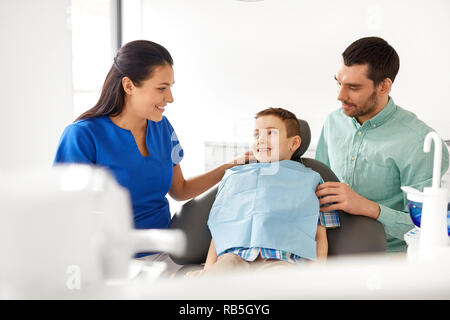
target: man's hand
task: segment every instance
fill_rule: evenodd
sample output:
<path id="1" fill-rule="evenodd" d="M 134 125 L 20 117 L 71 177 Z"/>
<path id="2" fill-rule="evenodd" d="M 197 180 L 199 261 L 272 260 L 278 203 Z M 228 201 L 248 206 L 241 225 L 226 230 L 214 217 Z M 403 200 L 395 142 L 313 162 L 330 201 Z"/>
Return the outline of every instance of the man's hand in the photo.
<path id="1" fill-rule="evenodd" d="M 319 185 L 316 189 L 316 194 L 319 199 L 320 205 L 327 204 L 332 204 L 330 205 L 321 207 L 321 211 L 328 212 L 335 210 L 341 210 L 354 215 L 363 215 L 375 219 L 379 218 L 380 208 L 378 204 L 361 196 L 351 189 L 347 184 L 339 182 L 327 182 Z"/>

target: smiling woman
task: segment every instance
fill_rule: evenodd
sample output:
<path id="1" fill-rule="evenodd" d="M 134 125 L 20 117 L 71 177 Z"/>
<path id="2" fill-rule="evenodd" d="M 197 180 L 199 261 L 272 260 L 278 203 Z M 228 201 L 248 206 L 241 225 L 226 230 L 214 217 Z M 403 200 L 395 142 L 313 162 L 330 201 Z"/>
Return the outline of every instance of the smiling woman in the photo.
<path id="1" fill-rule="evenodd" d="M 171 87 L 174 83 L 173 61 L 169 52 L 162 46 L 151 41 L 137 40 L 124 45 L 118 52 L 105 80 L 99 100 L 92 108 L 85 112 L 63 132 L 54 161 L 55 163 L 85 163 L 105 167 L 111 170 L 118 182 L 130 192 L 133 209 L 135 227 L 139 229 L 158 228 L 168 228 L 171 217 L 167 196 L 168 192 L 175 200 L 186 200 L 194 197 L 212 187 L 223 177 L 225 170 L 245 161 L 245 155 L 237 161 L 224 164 L 206 173 L 191 179 L 184 179 L 180 165 L 184 154 L 174 129 L 163 113 L 167 104 L 173 102 Z M 150 255 L 143 252 L 139 257 Z M 152 259 L 165 260 L 160 257 Z"/>
<path id="2" fill-rule="evenodd" d="M 99 100 L 95 106 L 81 115 L 77 120 L 86 119 L 101 115 L 109 115 L 113 117 L 119 116 L 122 112 L 126 104 L 134 106 L 138 105 L 141 108 L 146 105 L 153 105 L 155 108 L 157 103 L 173 102 L 173 98 L 162 92 L 174 82 L 174 78 L 172 66 L 173 60 L 170 54 L 164 47 L 151 41 L 137 40 L 129 43 L 121 48 L 114 59 L 114 62 L 106 78 Z M 161 116 L 155 113 L 152 120 L 157 121 L 161 120 Z M 134 113 L 139 112 L 133 108 Z M 153 91 L 149 95 L 148 91 Z"/>

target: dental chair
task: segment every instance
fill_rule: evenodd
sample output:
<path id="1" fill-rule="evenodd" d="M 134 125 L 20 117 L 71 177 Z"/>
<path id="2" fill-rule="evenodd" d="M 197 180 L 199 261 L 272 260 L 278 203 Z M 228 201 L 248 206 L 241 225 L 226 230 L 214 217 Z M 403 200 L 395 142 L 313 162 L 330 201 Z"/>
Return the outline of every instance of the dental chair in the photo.
<path id="1" fill-rule="evenodd" d="M 188 271 L 199 269 L 203 266 L 200 265 L 205 262 L 211 239 L 211 235 L 207 223 L 208 217 L 218 189 L 218 185 L 208 191 L 184 204 L 180 209 L 173 217 L 169 229 L 180 229 L 185 232 L 187 240 L 187 247 L 184 255 L 178 256 L 171 256 L 174 262 L 185 266 L 179 270 L 179 276 Z M 327 229 L 328 245 L 328 257 L 353 254 L 385 252 L 386 248 L 385 234 L 383 225 L 377 221 L 367 217 L 348 214 L 342 211 L 338 211 L 341 227 L 333 229 Z M 307 122 L 303 120 L 299 120 L 302 143 L 290 160 L 300 161 L 299 162 L 319 173 L 324 181 L 340 182 L 335 174 L 324 164 L 314 159 L 301 157 L 308 149 L 311 138 L 311 134 L 309 126 Z"/>

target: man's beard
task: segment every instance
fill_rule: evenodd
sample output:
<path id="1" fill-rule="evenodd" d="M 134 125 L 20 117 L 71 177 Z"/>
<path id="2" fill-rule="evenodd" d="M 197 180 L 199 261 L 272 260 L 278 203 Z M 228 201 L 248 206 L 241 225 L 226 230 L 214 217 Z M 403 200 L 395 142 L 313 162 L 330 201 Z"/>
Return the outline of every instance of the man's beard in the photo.
<path id="1" fill-rule="evenodd" d="M 347 111 L 343 110 L 345 114 L 350 117 L 357 118 L 367 115 L 374 112 L 376 110 L 377 100 L 377 96 L 376 91 L 373 91 L 373 92 L 369 97 L 365 104 L 361 106 L 358 106 L 354 104 L 348 103 L 346 101 L 342 101 L 343 103 L 355 107 L 351 110 Z"/>

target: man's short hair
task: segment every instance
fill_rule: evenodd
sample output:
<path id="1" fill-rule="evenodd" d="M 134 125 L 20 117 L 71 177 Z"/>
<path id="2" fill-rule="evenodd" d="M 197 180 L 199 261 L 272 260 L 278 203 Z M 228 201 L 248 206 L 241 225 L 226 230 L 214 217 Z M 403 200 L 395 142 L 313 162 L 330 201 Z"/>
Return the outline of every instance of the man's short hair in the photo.
<path id="1" fill-rule="evenodd" d="M 368 64 L 368 72 L 367 77 L 373 81 L 375 86 L 381 83 L 385 79 L 389 77 L 393 83 L 398 72 L 400 64 L 399 57 L 397 53 L 391 45 L 383 39 L 378 37 L 366 37 L 355 41 L 349 46 L 346 49 L 342 54 L 345 66 Z"/>
<path id="2" fill-rule="evenodd" d="M 300 128 L 298 120 L 295 114 L 289 111 L 282 108 L 268 108 L 258 112 L 255 116 L 255 120 L 263 116 L 272 115 L 277 117 L 281 119 L 285 125 L 287 133 L 287 137 L 297 136 L 296 135 L 300 136 Z"/>

